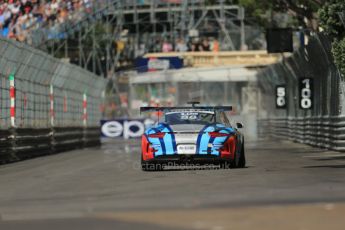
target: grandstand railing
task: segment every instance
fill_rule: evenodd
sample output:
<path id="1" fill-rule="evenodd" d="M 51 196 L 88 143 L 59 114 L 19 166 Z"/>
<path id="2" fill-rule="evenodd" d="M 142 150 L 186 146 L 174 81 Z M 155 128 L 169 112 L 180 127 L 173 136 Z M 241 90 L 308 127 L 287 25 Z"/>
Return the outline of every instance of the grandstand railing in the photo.
<path id="1" fill-rule="evenodd" d="M 184 65 L 192 67 L 199 67 L 222 66 L 242 66 L 246 67 L 255 66 L 263 66 L 270 65 L 276 63 L 281 59 L 282 55 L 278 54 L 268 54 L 267 51 L 261 50 L 256 51 L 229 51 L 211 52 L 213 51 L 205 52 L 179 52 L 157 53 L 149 53 L 144 56 L 147 58 L 170 57 L 176 56 L 180 57 L 184 59 Z"/>

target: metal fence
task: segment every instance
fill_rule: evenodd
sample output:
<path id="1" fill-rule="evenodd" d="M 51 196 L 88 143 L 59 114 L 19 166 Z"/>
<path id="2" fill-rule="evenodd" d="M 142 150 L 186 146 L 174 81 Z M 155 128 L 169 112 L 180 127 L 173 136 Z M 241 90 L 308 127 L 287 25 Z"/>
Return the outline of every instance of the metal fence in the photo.
<path id="1" fill-rule="evenodd" d="M 343 99 L 342 86 L 343 84 L 341 76 L 333 61 L 331 51 L 331 42 L 329 38 L 322 34 L 317 34 L 311 38 L 308 45 L 299 49 L 290 58 L 285 58 L 279 63 L 270 66 L 259 73 L 258 78 L 259 85 L 262 93 L 263 103 L 260 107 L 260 111 L 259 132 L 272 135 L 276 137 L 284 138 L 321 147 L 338 150 L 345 150 L 345 131 L 342 127 L 345 119 L 343 109 Z M 301 78 L 307 78 L 313 79 L 313 90 L 312 94 L 313 106 L 309 109 L 301 109 L 300 102 L 301 89 L 299 85 Z M 276 104 L 276 86 L 283 85 L 286 87 L 286 108 L 282 109 L 277 109 Z"/>
<path id="2" fill-rule="evenodd" d="M 84 4 L 81 8 L 70 13 L 69 17 L 64 19 L 64 22 L 60 23 L 57 19 L 54 23 L 48 23 L 48 21 L 37 22 L 31 30 L 27 31 L 27 35 L 26 42 L 31 45 L 35 47 L 41 47 L 43 44 L 52 39 L 64 39 L 78 31 L 83 27 L 88 27 L 89 23 L 92 23 L 110 12 L 114 12 L 117 5 L 120 1 L 116 0 L 94 0 L 88 2 L 88 8 Z"/>
<path id="3" fill-rule="evenodd" d="M 16 153 L 20 152 L 37 151 L 42 144 L 48 151 L 58 149 L 59 145 L 64 146 L 63 141 L 67 141 L 71 147 L 77 142 L 83 147 L 91 139 L 95 142 L 99 139 L 98 128 L 101 117 L 102 93 L 105 88 L 106 81 L 87 71 L 76 66 L 65 63 L 27 45 L 10 40 L 0 38 L 0 84 L 1 90 L 0 97 L 0 123 L 1 143 L 9 148 L 0 150 L 0 161 L 23 158 Z M 68 132 L 73 132 L 69 136 Z M 60 139 L 55 138 L 60 135 Z M 70 138 L 72 134 L 75 138 Z"/>

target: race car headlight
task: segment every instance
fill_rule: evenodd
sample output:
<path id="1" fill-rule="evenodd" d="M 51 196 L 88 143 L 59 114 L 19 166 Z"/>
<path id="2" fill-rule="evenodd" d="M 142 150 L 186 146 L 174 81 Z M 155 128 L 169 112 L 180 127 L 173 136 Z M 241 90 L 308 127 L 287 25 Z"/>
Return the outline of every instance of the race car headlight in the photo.
<path id="1" fill-rule="evenodd" d="M 147 136 L 150 138 L 163 138 L 165 135 L 165 133 L 161 132 L 158 133 L 150 134 Z"/>
<path id="2" fill-rule="evenodd" d="M 213 138 L 220 137 L 224 137 L 229 136 L 231 135 L 227 133 L 213 132 L 209 132 L 208 135 Z"/>

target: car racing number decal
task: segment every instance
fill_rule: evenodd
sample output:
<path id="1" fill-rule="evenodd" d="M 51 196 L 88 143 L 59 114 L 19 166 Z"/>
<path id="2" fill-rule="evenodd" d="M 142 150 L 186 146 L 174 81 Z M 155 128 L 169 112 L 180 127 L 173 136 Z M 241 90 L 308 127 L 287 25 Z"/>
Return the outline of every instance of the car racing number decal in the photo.
<path id="1" fill-rule="evenodd" d="M 198 120 L 199 117 L 198 116 L 199 113 L 195 112 L 182 112 L 180 118 L 182 120 Z"/>

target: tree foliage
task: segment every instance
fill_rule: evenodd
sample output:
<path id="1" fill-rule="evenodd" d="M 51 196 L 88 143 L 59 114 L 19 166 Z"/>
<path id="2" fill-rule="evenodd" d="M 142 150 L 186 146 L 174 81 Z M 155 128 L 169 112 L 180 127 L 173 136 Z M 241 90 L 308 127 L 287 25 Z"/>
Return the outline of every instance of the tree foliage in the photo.
<path id="1" fill-rule="evenodd" d="M 286 13 L 292 16 L 295 20 L 290 21 L 289 26 L 306 28 L 313 31 L 318 31 L 320 25 L 326 33 L 333 39 L 332 52 L 336 63 L 343 76 L 345 76 L 345 26 L 339 17 L 339 13 L 343 12 L 344 20 L 345 22 L 345 0 L 234 0 L 233 3 L 241 5 L 246 9 L 246 15 L 254 18 L 262 27 L 276 26 L 272 16 L 275 13 Z"/>
<path id="2" fill-rule="evenodd" d="M 334 42 L 333 44 L 332 51 L 334 58 L 334 60 L 338 68 L 344 77 L 345 75 L 345 38 L 342 39 L 342 40 Z"/>
<path id="3" fill-rule="evenodd" d="M 246 12 L 246 16 L 252 17 L 259 24 L 264 27 L 268 27 L 270 24 L 270 12 L 273 7 L 272 1 L 266 1 L 248 0 L 238 0 L 238 4 L 244 7 Z"/>
<path id="4" fill-rule="evenodd" d="M 343 76 L 345 76 L 345 26 L 342 22 L 340 17 L 340 13 L 345 13 L 345 0 L 330 0 L 324 4 L 322 8 L 319 11 L 320 25 L 324 30 L 324 32 L 330 36 L 333 40 L 332 49 L 334 60 L 338 68 Z"/>
<path id="5" fill-rule="evenodd" d="M 321 7 L 318 13 L 319 13 L 320 26 L 324 29 L 327 34 L 334 38 L 340 39 L 344 37 L 345 35 L 345 28 L 340 19 L 339 14 L 341 12 L 345 11 L 345 1 L 343 0 L 330 0 L 324 4 L 322 8 Z"/>
<path id="6" fill-rule="evenodd" d="M 314 25 L 313 21 L 315 21 L 317 16 L 316 11 L 322 6 L 326 0 L 264 0 L 237 0 L 236 4 L 237 3 L 245 7 L 247 15 L 254 17 L 261 24 L 266 27 L 272 25 L 274 26 L 274 22 L 270 16 L 271 13 L 287 13 L 295 18 L 294 23 L 290 26 L 301 26 L 305 28 L 309 28 L 315 30 L 316 26 Z"/>

